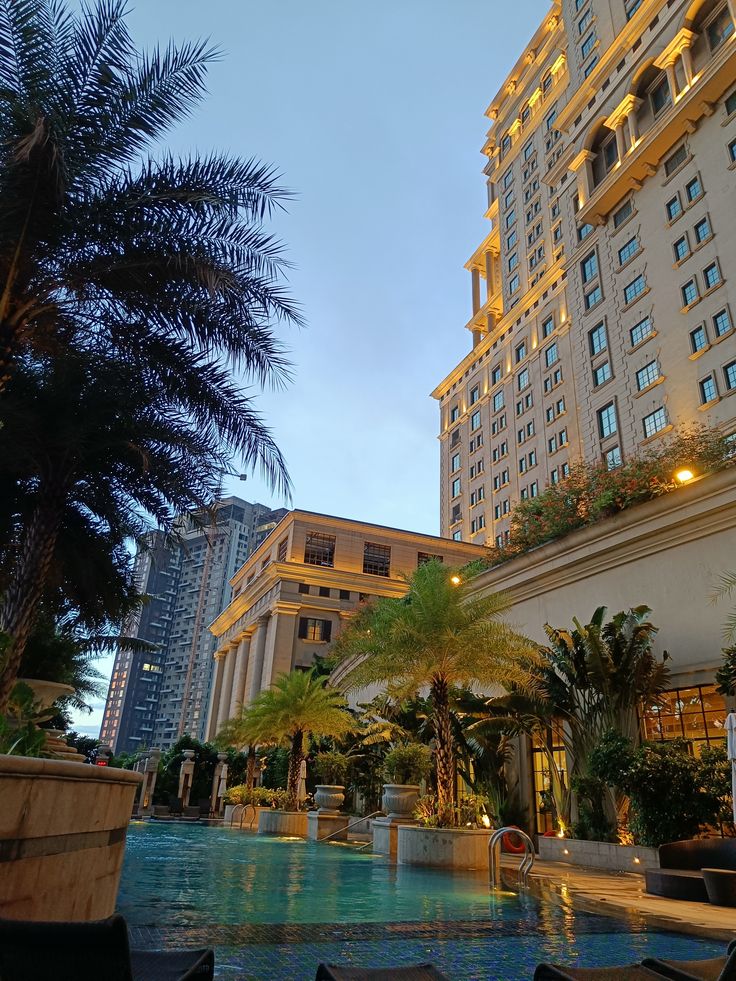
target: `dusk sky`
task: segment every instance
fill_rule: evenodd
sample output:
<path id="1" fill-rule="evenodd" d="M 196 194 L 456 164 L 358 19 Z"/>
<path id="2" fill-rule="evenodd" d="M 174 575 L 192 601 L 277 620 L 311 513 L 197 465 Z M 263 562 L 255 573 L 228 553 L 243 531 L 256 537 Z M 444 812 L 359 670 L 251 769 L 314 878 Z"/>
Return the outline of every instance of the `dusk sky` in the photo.
<path id="1" fill-rule="evenodd" d="M 168 141 L 173 152 L 221 150 L 274 163 L 297 198 L 271 225 L 287 246 L 290 289 L 309 323 L 305 330 L 287 329 L 284 338 L 292 352 L 295 381 L 286 391 L 264 394 L 257 401 L 286 457 L 293 483 L 295 507 L 435 534 L 439 533 L 437 406 L 428 394 L 469 349 L 470 276 L 462 267 L 486 233 L 482 146 L 489 123 L 483 113 L 549 6 L 538 0 L 373 0 L 372 4 L 349 0 L 208 0 L 137 0 L 129 21 L 139 44 L 208 37 L 224 50 L 222 60 L 210 70 L 208 100 Z M 226 488 L 248 499 L 284 506 L 255 475 L 245 483 L 231 481 Z M 96 732 L 100 716 L 98 711 L 79 726 Z"/>

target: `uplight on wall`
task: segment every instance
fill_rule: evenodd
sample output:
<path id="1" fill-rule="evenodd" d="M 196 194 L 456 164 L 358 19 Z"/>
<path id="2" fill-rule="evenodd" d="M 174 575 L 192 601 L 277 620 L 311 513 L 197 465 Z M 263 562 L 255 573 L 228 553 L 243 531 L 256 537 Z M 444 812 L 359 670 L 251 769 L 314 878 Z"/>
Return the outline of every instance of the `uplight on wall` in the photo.
<path id="1" fill-rule="evenodd" d="M 690 469 L 686 468 L 682 468 L 675 473 L 675 478 L 680 484 L 684 484 L 689 482 L 694 479 L 694 473 Z"/>

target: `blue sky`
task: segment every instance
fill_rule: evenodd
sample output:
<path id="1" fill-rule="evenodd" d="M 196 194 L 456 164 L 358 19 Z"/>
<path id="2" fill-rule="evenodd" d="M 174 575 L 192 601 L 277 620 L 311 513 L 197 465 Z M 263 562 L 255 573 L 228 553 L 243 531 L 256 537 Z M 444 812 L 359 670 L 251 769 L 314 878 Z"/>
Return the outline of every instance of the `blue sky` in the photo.
<path id="1" fill-rule="evenodd" d="M 223 59 L 210 70 L 208 101 L 171 135 L 173 152 L 220 149 L 274 163 L 297 198 L 272 225 L 288 247 L 290 291 L 301 305 L 309 327 L 286 332 L 296 376 L 288 390 L 264 395 L 257 400 L 285 454 L 294 485 L 294 506 L 430 533 L 439 533 L 437 407 L 428 394 L 469 349 L 470 281 L 463 265 L 486 233 L 482 146 L 489 122 L 482 114 L 549 6 L 536 0 L 502 4 L 495 0 L 319 0 L 137 0 L 130 17 L 131 30 L 141 45 L 206 36 L 223 49 Z M 227 490 L 275 506 L 284 506 L 254 475 L 244 484 L 233 480 Z M 99 711 L 82 723 L 94 731 L 99 724 Z"/>

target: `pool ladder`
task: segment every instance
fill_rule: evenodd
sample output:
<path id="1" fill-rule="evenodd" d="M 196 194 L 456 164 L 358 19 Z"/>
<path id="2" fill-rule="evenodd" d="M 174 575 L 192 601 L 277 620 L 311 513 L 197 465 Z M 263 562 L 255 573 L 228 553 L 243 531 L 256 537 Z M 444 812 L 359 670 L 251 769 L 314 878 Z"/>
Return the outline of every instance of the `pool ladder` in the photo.
<path id="1" fill-rule="evenodd" d="M 528 876 L 533 866 L 535 859 L 535 852 L 534 845 L 530 837 L 518 828 L 506 826 L 495 831 L 491 836 L 488 843 L 489 859 L 489 884 L 491 889 L 501 888 L 500 850 L 502 838 L 507 834 L 515 834 L 523 841 L 525 852 L 520 864 L 517 875 L 517 881 L 519 888 L 526 888 L 528 884 Z"/>
<path id="2" fill-rule="evenodd" d="M 249 807 L 254 811 L 249 826 L 251 830 L 257 814 L 256 807 L 252 804 L 240 804 L 235 806 L 230 818 L 230 825 L 231 829 L 235 823 L 236 817 L 239 818 L 239 824 L 238 826 L 242 831 L 245 815 Z"/>

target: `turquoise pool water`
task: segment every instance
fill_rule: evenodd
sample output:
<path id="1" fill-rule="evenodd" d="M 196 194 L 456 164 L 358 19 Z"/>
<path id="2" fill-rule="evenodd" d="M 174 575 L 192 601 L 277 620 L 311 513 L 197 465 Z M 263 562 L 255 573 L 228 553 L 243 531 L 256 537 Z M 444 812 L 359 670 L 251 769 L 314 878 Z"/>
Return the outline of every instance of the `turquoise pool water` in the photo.
<path id="1" fill-rule="evenodd" d="M 229 829 L 167 823 L 139 823 L 130 827 L 118 906 L 128 921 L 135 946 L 215 946 L 218 979 L 297 981 L 312 979 L 320 959 L 371 967 L 431 960 L 456 981 L 530 979 L 539 959 L 590 965 L 631 962 L 647 955 L 694 957 L 719 953 L 723 945 L 646 929 L 637 919 L 626 921 L 581 913 L 530 896 L 490 895 L 485 876 L 399 866 L 354 847 L 258 836 Z"/>

